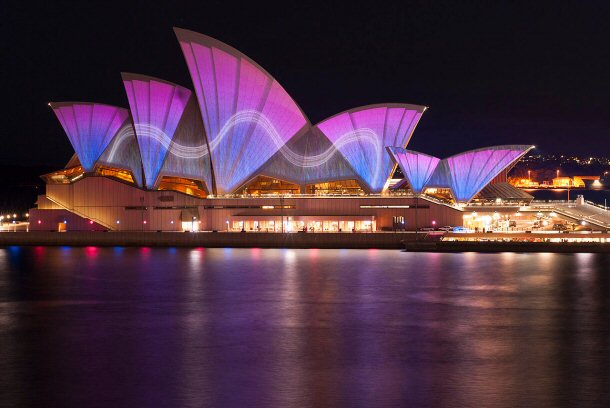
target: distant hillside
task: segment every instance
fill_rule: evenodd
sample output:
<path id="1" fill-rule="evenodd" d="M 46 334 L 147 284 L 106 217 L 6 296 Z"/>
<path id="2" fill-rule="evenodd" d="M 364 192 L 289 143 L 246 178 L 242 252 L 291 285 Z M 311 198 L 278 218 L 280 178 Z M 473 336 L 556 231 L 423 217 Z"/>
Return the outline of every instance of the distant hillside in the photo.
<path id="1" fill-rule="evenodd" d="M 600 161 L 588 161 L 582 160 L 578 162 L 574 160 L 558 159 L 533 160 L 526 158 L 516 164 L 509 175 L 516 178 L 527 178 L 529 169 L 532 180 L 539 182 L 552 180 L 557 174 L 558 169 L 560 176 L 600 176 L 602 181 L 610 181 L 610 166 Z"/>
<path id="2" fill-rule="evenodd" d="M 2 180 L 0 183 L 0 214 L 18 213 L 21 214 L 26 212 L 33 207 L 38 195 L 44 193 L 44 183 L 39 176 L 58 169 L 48 166 L 22 166 L 0 165 L 0 174 L 2 174 Z"/>

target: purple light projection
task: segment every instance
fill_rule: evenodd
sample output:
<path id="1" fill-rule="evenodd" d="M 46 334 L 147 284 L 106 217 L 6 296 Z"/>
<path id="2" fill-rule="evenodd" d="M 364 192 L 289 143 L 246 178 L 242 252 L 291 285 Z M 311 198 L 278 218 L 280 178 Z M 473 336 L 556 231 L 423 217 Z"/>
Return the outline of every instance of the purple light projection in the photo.
<path id="1" fill-rule="evenodd" d="M 142 170 L 142 163 L 140 155 L 138 143 L 136 139 L 131 120 L 127 119 L 124 124 L 109 144 L 98 160 L 96 164 L 104 164 L 113 167 L 130 171 L 133 177 L 135 182 L 139 187 L 143 187 Z"/>
<path id="2" fill-rule="evenodd" d="M 444 159 L 450 172 L 448 176 L 456 201 L 464 203 L 468 202 L 501 172 L 528 152 L 534 146 L 524 145 L 503 145 L 473 150 Z"/>
<path id="3" fill-rule="evenodd" d="M 198 106 L 195 98 L 191 97 L 185 109 L 179 124 L 173 137 L 172 142 L 158 177 L 169 176 L 175 176 L 205 181 L 206 189 L 210 194 L 214 193 L 214 188 L 209 151 L 205 135 L 205 131 Z"/>
<path id="4" fill-rule="evenodd" d="M 248 57 L 224 43 L 198 33 L 176 28 L 175 31 L 182 49 L 194 84 L 207 134 L 218 194 L 231 193 L 247 180 L 292 137 L 308 125 L 308 121 L 298 106 L 276 80 Z"/>
<path id="5" fill-rule="evenodd" d="M 385 146 L 406 146 L 418 122 L 426 108 L 422 106 L 394 104 L 374 105 L 357 108 L 336 115 L 320 123 L 316 126 L 326 135 L 347 160 L 371 193 L 380 193 L 385 186 L 393 167 L 392 160 L 385 150 Z"/>
<path id="6" fill-rule="evenodd" d="M 140 150 L 145 178 L 145 183 L 148 188 L 153 188 L 157 182 L 158 176 L 168 151 L 171 145 L 174 134 L 191 95 L 191 91 L 175 84 L 147 76 L 122 73 L 125 88 L 128 98 L 136 135 Z"/>
<path id="7" fill-rule="evenodd" d="M 277 178 L 298 184 L 304 187 L 310 184 L 358 178 L 343 156 L 320 130 L 315 128 L 311 128 L 305 134 L 294 137 L 270 159 L 261 168 L 260 173 L 268 176 Z"/>
<path id="8" fill-rule="evenodd" d="M 119 107 L 93 103 L 67 102 L 63 103 L 49 103 L 62 125 L 85 171 L 89 172 L 93 171 L 96 162 L 110 142 L 127 120 L 129 115 L 127 110 Z"/>
<path id="9" fill-rule="evenodd" d="M 396 163 L 397 163 L 415 194 L 421 194 L 441 159 L 429 155 L 396 147 L 387 147 L 388 152 Z"/>

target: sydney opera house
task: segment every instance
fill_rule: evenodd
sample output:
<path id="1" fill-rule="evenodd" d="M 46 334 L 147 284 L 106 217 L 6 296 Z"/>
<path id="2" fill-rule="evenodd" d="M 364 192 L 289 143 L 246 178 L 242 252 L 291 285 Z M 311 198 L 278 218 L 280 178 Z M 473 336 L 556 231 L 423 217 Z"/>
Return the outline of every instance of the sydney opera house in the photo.
<path id="1" fill-rule="evenodd" d="M 44 176 L 46 190 L 30 213 L 30 230 L 207 231 L 293 231 L 364 232 L 410 229 L 420 226 L 462 225 L 464 212 L 472 205 L 527 202 L 532 197 L 507 184 L 507 172 L 533 145 L 507 145 L 477 149 L 443 159 L 406 149 L 426 106 L 396 103 L 378 104 L 349 109 L 313 125 L 292 97 L 268 72 L 238 50 L 210 37 L 183 29 L 174 29 L 193 82 L 193 91 L 173 83 L 145 75 L 122 73 L 128 109 L 92 102 L 53 102 L 49 104 L 76 152 L 64 168 Z"/>

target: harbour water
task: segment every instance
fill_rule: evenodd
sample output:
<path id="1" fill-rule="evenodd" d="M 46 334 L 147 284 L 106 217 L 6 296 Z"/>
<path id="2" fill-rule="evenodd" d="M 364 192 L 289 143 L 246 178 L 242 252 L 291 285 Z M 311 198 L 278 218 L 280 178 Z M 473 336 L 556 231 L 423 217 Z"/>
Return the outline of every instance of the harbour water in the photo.
<path id="1" fill-rule="evenodd" d="M 0 407 L 369 407 L 502 407 L 607 406 L 610 401 L 610 274 L 610 254 L 406 253 L 395 250 L 189 249 L 163 248 L 0 247 Z"/>
<path id="2" fill-rule="evenodd" d="M 570 189 L 570 200 L 575 200 L 578 195 L 583 195 L 586 200 L 597 204 L 603 206 L 605 202 L 610 206 L 610 190 L 600 189 Z M 527 190 L 528 193 L 534 196 L 536 200 L 567 200 L 567 189 L 540 189 L 538 190 Z"/>

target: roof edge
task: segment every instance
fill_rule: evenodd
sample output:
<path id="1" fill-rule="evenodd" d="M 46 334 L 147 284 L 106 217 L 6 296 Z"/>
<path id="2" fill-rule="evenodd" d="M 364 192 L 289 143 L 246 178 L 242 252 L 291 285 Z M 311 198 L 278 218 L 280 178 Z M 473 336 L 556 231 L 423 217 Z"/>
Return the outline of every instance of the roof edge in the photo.
<path id="1" fill-rule="evenodd" d="M 343 114 L 349 113 L 350 114 L 366 110 L 380 108 L 402 108 L 410 110 L 415 110 L 422 114 L 429 108 L 428 106 L 411 104 L 403 103 L 379 103 L 375 104 L 372 104 L 355 107 L 350 109 L 344 110 L 326 118 L 322 120 L 315 125 L 316 127 L 323 123 L 327 121 Z"/>
<path id="2" fill-rule="evenodd" d="M 129 72 L 121 72 L 121 77 L 123 81 L 130 81 L 135 80 L 153 82 L 158 82 L 173 86 L 182 88 L 192 93 L 190 89 L 185 87 L 181 85 L 167 80 L 152 76 L 148 75 Z"/>

